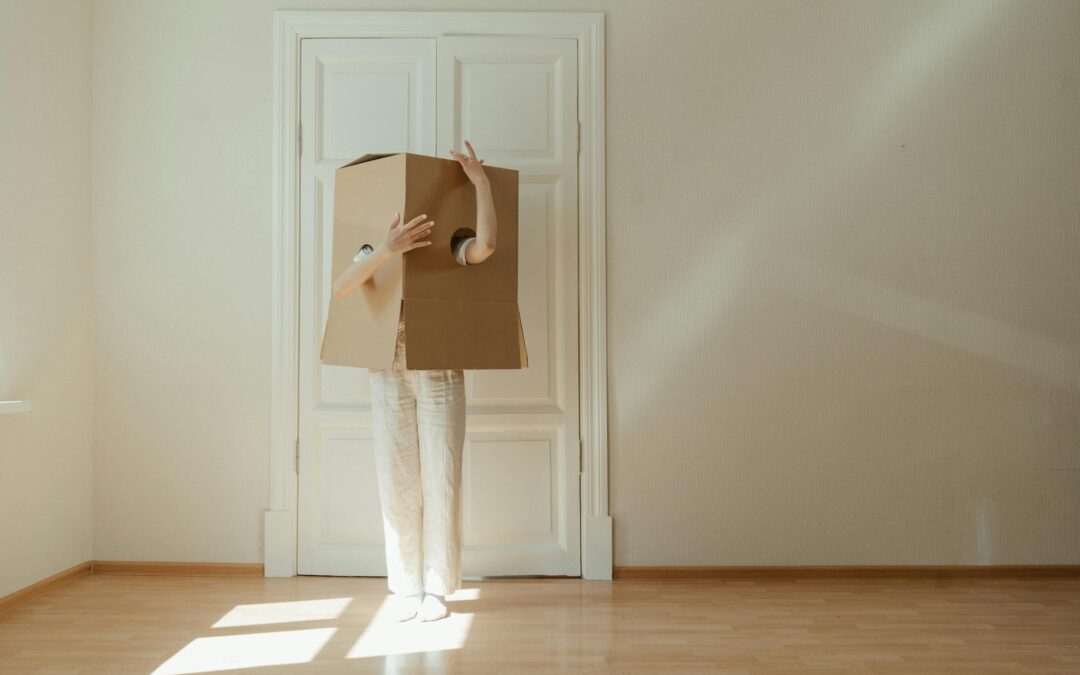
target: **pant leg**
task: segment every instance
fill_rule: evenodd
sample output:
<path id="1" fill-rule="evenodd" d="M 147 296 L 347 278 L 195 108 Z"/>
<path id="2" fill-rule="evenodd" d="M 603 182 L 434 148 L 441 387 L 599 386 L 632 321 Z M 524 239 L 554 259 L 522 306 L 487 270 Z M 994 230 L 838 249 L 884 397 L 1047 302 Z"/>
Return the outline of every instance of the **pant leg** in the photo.
<path id="1" fill-rule="evenodd" d="M 374 453 L 378 487 L 383 518 L 388 585 L 390 592 L 402 594 L 417 594 L 423 589 L 422 494 L 414 380 L 413 373 L 404 368 L 404 337 L 400 332 L 391 369 L 373 369 L 369 371 L 371 395 Z"/>
<path id="2" fill-rule="evenodd" d="M 441 595 L 452 593 L 461 586 L 461 551 L 463 530 L 461 512 L 462 457 L 465 438 L 466 404 L 464 389 L 464 375 L 462 370 L 417 370 L 417 414 L 424 509 L 423 515 L 424 587 L 425 592 Z"/>

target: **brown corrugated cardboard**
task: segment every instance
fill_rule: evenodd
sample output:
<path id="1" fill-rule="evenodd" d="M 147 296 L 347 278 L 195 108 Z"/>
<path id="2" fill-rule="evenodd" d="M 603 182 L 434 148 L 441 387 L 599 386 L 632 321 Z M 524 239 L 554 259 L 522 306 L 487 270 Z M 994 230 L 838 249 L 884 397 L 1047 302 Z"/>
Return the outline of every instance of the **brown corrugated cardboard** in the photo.
<path id="1" fill-rule="evenodd" d="M 431 245 L 414 249 L 383 264 L 372 279 L 344 299 L 331 298 L 321 354 L 323 364 L 373 368 L 391 367 L 399 317 L 404 313 L 407 369 L 514 369 L 527 367 L 527 355 L 517 302 L 517 255 L 518 171 L 484 165 L 493 196 L 497 221 L 497 248 L 481 265 L 460 266 L 453 258 L 450 239 L 463 228 L 476 231 L 475 190 L 457 161 L 409 153 L 365 155 L 337 170 L 335 179 L 332 278 L 337 278 L 351 263 L 358 249 L 365 243 L 375 246 L 383 240 L 395 212 L 401 212 L 403 223 L 423 213 L 436 223 L 430 234 Z"/>

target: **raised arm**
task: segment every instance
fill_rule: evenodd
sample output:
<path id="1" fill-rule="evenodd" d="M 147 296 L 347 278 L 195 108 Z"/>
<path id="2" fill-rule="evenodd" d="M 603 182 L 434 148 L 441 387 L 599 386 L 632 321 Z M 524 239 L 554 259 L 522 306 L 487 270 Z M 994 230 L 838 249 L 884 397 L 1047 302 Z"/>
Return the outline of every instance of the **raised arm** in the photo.
<path id="1" fill-rule="evenodd" d="M 434 220 L 425 221 L 426 214 L 421 214 L 403 225 L 400 224 L 400 213 L 395 212 L 395 216 L 391 222 L 385 237 L 369 254 L 356 256 L 353 263 L 333 282 L 333 294 L 335 298 L 341 299 L 347 296 L 373 277 L 374 273 L 381 265 L 394 256 L 422 246 L 430 245 L 432 241 L 421 238 L 429 234 L 434 225 Z"/>
<path id="2" fill-rule="evenodd" d="M 468 155 L 451 150 L 450 154 L 460 163 L 467 176 L 475 187 L 477 212 L 476 239 L 468 243 L 465 250 L 465 259 L 468 264 L 478 264 L 484 261 L 495 251 L 496 245 L 497 223 L 490 183 L 483 169 L 483 160 L 479 160 L 470 142 L 465 139 Z"/>

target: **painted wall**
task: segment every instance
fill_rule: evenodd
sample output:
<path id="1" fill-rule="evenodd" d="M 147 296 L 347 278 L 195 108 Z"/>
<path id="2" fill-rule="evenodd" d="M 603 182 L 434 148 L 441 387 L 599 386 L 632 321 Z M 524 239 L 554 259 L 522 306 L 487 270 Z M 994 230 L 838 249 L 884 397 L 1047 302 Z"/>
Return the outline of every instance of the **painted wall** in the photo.
<path id="1" fill-rule="evenodd" d="M 692 2 L 399 2 L 398 9 L 607 11 L 608 211 L 611 491 L 617 565 L 734 564 L 1080 563 L 1080 288 L 1080 46 L 1080 6 L 1072 2 Z M 270 360 L 272 9 L 386 8 L 386 2 L 152 2 L 95 2 L 93 26 L 93 284 L 96 309 L 95 558 L 258 562 L 262 551 L 261 514 L 267 503 Z"/>
<path id="2" fill-rule="evenodd" d="M 963 2 L 702 3 L 682 14 L 645 2 L 612 17 L 608 111 L 612 494 L 617 563 L 628 565 L 1080 563 L 1080 164 L 1080 6 L 1075 3 Z"/>
<path id="3" fill-rule="evenodd" d="M 35 2 L 0 2 L 0 24 L 6 32 L 0 43 L 0 287 L 0 400 L 31 399 L 33 412 L 0 416 L 0 597 L 91 559 L 93 381 L 90 202 L 90 4 L 83 1 L 49 1 Z"/>

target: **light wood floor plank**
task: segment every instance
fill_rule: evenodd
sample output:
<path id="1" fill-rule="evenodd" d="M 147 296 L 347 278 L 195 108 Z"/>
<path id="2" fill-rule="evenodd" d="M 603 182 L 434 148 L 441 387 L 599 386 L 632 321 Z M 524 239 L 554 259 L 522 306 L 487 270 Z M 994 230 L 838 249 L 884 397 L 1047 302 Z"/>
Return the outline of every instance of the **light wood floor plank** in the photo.
<path id="1" fill-rule="evenodd" d="M 306 577 L 288 579 L 89 575 L 0 613 L 0 673 L 134 673 L 171 672 L 330 673 L 866 673 L 1075 674 L 1080 672 L 1080 579 L 872 579 L 620 580 L 610 583 L 562 579 L 527 579 L 472 582 L 450 602 L 454 615 L 442 622 L 396 624 L 379 612 L 387 594 L 385 579 Z"/>

